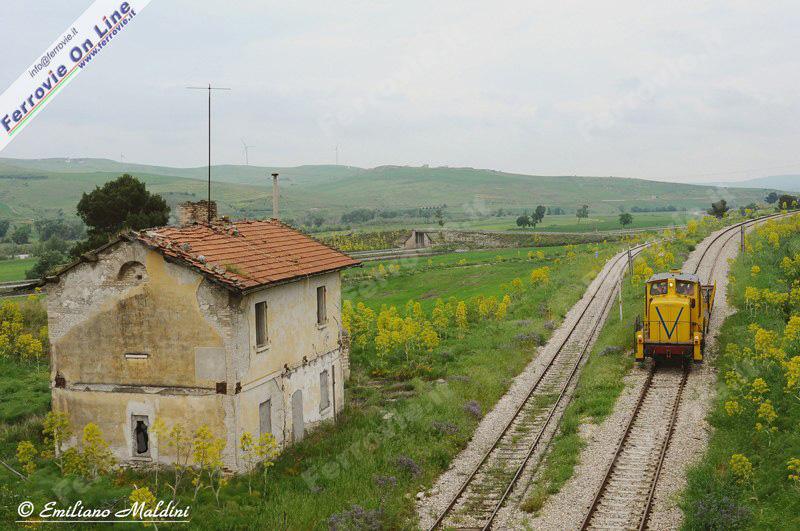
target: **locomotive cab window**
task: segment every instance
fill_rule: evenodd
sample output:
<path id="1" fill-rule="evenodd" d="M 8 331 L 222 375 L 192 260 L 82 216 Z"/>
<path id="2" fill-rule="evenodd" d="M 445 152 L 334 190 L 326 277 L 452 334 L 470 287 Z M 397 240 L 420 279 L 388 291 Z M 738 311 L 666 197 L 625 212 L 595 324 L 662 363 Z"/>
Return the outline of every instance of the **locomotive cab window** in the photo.
<path id="1" fill-rule="evenodd" d="M 659 282 L 653 282 L 650 286 L 650 295 L 663 295 L 667 294 L 667 281 L 661 281 Z"/>
<path id="2" fill-rule="evenodd" d="M 676 285 L 676 292 L 681 295 L 690 296 L 694 296 L 694 285 L 692 282 L 682 281 L 678 281 Z"/>

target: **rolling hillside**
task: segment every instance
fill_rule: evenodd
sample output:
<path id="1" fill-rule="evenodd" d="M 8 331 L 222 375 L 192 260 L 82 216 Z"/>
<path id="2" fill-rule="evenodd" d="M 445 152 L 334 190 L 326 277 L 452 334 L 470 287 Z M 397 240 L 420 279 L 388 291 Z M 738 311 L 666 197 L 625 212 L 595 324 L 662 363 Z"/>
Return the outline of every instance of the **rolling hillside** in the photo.
<path id="1" fill-rule="evenodd" d="M 723 188 L 610 177 L 533 176 L 467 168 L 441 168 L 385 166 L 369 169 L 344 166 L 302 166 L 286 168 L 224 165 L 213 167 L 214 195 L 224 213 L 236 216 L 264 216 L 270 213 L 270 184 L 268 175 L 277 170 L 281 175 L 281 208 L 287 217 L 300 216 L 313 209 L 332 216 L 354 208 L 411 208 L 446 205 L 448 214 L 455 217 L 475 213 L 481 217 L 501 208 L 523 209 L 540 204 L 561 207 L 571 213 L 578 204 L 589 203 L 592 213 L 616 213 L 619 207 L 651 207 L 671 205 L 693 209 L 707 208 L 709 203 L 723 197 L 735 206 L 761 200 L 766 193 L 763 189 Z M 81 194 L 125 172 L 143 179 L 151 190 L 162 195 L 173 205 L 186 200 L 204 198 L 206 168 L 175 168 L 118 162 L 102 159 L 49 159 L 27 160 L 0 158 L 0 218 L 28 219 L 53 215 L 60 211 L 71 214 Z"/>
<path id="2" fill-rule="evenodd" d="M 795 192 L 800 192 L 800 175 L 773 175 L 735 182 L 720 183 L 718 185 L 738 188 L 745 187 L 763 188 Z"/>

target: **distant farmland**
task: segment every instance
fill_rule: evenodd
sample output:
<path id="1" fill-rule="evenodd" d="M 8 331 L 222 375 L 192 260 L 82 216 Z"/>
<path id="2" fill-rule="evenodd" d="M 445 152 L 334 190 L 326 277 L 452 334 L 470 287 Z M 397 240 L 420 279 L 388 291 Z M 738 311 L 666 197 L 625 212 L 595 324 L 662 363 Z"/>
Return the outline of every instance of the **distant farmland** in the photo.
<path id="1" fill-rule="evenodd" d="M 405 209 L 446 206 L 448 217 L 488 218 L 500 209 L 516 211 L 541 205 L 562 207 L 569 215 L 581 204 L 589 204 L 592 215 L 610 215 L 632 207 L 655 208 L 670 205 L 691 210 L 706 208 L 713 201 L 723 197 L 733 206 L 762 201 L 767 190 L 754 188 L 721 188 L 612 177 L 534 176 L 466 168 L 440 168 L 388 166 L 366 169 L 344 166 L 305 166 L 282 168 L 225 165 L 213 167 L 214 195 L 225 215 L 261 217 L 270 214 L 269 172 L 278 171 L 281 175 L 281 206 L 285 217 L 298 217 L 313 211 L 332 218 L 354 208 Z M 0 159 L 0 218 L 29 219 L 63 213 L 72 213 L 81 194 L 123 173 L 130 173 L 145 181 L 150 189 L 162 195 L 172 204 L 206 197 L 205 167 L 185 169 L 122 163 L 100 159 L 50 159 L 34 160 Z"/>

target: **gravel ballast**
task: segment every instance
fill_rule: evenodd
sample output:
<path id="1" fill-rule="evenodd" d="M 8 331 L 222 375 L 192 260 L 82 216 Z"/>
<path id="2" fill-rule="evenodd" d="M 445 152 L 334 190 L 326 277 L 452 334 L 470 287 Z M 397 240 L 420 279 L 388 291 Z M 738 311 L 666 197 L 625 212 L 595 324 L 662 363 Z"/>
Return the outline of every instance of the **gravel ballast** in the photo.
<path id="1" fill-rule="evenodd" d="M 625 253 L 620 253 L 608 261 L 602 270 L 590 284 L 581 300 L 571 308 L 546 345 L 537 349 L 537 355 L 531 362 L 514 380 L 508 392 L 500 399 L 496 405 L 481 421 L 468 445 L 452 462 L 449 469 L 442 474 L 430 490 L 417 496 L 417 506 L 421 528 L 429 528 L 456 494 L 466 478 L 475 468 L 497 439 L 520 405 L 527 397 L 533 384 L 545 368 L 573 327 L 605 276 L 612 268 L 616 258 Z M 616 287 L 615 283 L 607 282 L 598 293 L 592 304 L 602 304 Z M 616 264 L 616 275 L 622 270 L 620 264 Z M 589 309 L 587 316 L 594 313 Z"/>
<path id="2" fill-rule="evenodd" d="M 625 378 L 626 387 L 618 399 L 613 413 L 599 425 L 585 425 L 582 430 L 587 442 L 573 476 L 558 493 L 547 500 L 538 516 L 534 517 L 519 510 L 512 526 L 510 520 L 507 528 L 527 526 L 533 529 L 554 530 L 579 528 L 610 463 L 647 377 L 647 370 L 636 366 Z M 685 476 L 687 469 L 701 458 L 708 444 L 710 429 L 706 419 L 711 407 L 715 389 L 716 375 L 709 360 L 702 364 L 693 366 L 684 390 L 672 440 L 668 449 L 656 489 L 648 529 L 675 529 L 681 526 L 682 513 L 678 503 L 679 494 L 686 484 Z M 717 246 L 728 237 L 722 236 L 713 250 L 708 252 L 698 273 L 704 283 L 718 283 L 705 354 L 713 353 L 721 324 L 730 313 L 726 298 L 727 278 L 730 260 L 738 253 L 740 241 L 737 235 L 728 241 L 715 261 Z M 718 232 L 703 240 L 689 256 L 683 267 L 683 272 L 693 272 L 704 250 L 713 240 Z"/>

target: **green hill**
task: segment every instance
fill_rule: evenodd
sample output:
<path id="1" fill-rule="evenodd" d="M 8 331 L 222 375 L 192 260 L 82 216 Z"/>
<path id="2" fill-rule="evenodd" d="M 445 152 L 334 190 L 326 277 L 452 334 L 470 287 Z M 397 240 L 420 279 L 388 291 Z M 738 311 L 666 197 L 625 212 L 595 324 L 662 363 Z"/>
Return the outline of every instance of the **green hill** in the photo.
<path id="1" fill-rule="evenodd" d="M 774 175 L 750 179 L 744 181 L 719 183 L 724 186 L 735 187 L 752 187 L 779 190 L 795 192 L 800 192 L 800 175 Z"/>
<path id="2" fill-rule="evenodd" d="M 593 214 L 614 214 L 620 206 L 630 209 L 635 206 L 649 208 L 671 205 L 691 210 L 707 208 L 712 201 L 723 197 L 733 206 L 761 201 L 767 192 L 758 188 L 724 188 L 609 177 L 533 176 L 470 168 L 384 166 L 370 169 L 329 165 L 288 167 L 284 168 L 228 165 L 213 166 L 213 194 L 224 214 L 255 217 L 269 215 L 271 186 L 269 174 L 276 171 L 281 174 L 281 208 L 287 217 L 296 217 L 314 209 L 332 217 L 355 208 L 403 209 L 447 205 L 447 214 L 452 217 L 471 215 L 486 216 L 498 209 L 524 209 L 540 204 L 563 207 L 569 213 L 582 203 L 589 204 Z M 149 189 L 162 195 L 172 204 L 205 198 L 206 168 L 176 168 L 119 162 L 103 159 L 44 159 L 28 160 L 0 158 L 0 217 L 27 219 L 72 212 L 81 194 L 123 173 L 131 173 L 145 181 Z"/>

